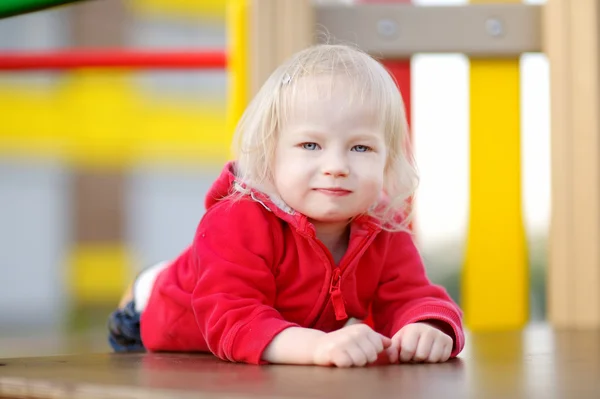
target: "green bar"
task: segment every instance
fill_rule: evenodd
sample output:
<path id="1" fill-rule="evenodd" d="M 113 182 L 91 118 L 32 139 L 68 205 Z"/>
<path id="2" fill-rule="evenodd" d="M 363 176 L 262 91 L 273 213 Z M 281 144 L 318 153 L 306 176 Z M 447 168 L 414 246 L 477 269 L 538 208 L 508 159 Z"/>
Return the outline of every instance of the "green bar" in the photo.
<path id="1" fill-rule="evenodd" d="M 81 0 L 0 0 L 0 19 L 41 10 L 69 3 L 75 2 Z"/>

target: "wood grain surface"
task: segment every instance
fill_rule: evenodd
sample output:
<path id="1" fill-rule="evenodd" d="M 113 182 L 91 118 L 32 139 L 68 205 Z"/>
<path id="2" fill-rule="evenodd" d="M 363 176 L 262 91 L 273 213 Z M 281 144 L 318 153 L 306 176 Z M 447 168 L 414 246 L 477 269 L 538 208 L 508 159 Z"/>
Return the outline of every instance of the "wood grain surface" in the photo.
<path id="1" fill-rule="evenodd" d="M 458 359 L 442 364 L 410 364 L 347 369 L 299 366 L 255 366 L 223 362 L 209 355 L 197 354 L 116 354 L 102 353 L 41 357 L 11 358 L 0 360 L 0 397 L 9 398 L 223 398 L 231 399 L 270 398 L 294 399 L 299 398 L 413 398 L 600 398 L 600 331 L 553 331 L 546 326 L 535 326 L 516 332 L 468 334 L 467 347 Z"/>

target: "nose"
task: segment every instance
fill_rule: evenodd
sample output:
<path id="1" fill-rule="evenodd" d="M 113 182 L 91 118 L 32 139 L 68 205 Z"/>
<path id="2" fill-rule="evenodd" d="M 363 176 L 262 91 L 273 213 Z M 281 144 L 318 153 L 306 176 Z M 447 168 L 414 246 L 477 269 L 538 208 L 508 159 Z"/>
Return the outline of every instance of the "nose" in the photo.
<path id="1" fill-rule="evenodd" d="M 341 154 L 337 154 L 329 153 L 324 157 L 322 167 L 323 174 L 336 178 L 349 176 L 349 167 L 347 157 Z"/>

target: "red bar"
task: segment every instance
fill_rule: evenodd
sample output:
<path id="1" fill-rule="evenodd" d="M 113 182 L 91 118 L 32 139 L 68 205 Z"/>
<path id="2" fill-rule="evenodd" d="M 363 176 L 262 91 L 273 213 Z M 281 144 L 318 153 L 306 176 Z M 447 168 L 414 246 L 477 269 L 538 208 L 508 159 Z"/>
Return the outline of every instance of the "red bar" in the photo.
<path id="1" fill-rule="evenodd" d="M 404 101 L 407 120 L 410 126 L 412 121 L 411 114 L 412 109 L 411 88 L 411 66 L 409 60 L 391 60 L 383 60 L 383 63 L 391 74 L 396 80 Z"/>
<path id="2" fill-rule="evenodd" d="M 227 65 L 227 56 L 223 50 L 161 51 L 124 50 L 111 50 L 100 49 L 96 50 L 75 50 L 43 51 L 0 52 L 0 70 L 58 70 L 82 68 L 124 68 L 147 69 L 224 69 Z"/>

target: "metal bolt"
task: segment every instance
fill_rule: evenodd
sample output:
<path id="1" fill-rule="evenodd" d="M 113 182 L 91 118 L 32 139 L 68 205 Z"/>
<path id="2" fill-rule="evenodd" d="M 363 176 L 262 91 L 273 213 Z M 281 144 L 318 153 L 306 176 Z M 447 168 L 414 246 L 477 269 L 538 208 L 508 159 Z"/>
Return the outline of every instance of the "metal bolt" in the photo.
<path id="1" fill-rule="evenodd" d="M 488 18 L 485 22 L 485 27 L 488 34 L 494 37 L 498 37 L 503 35 L 504 33 L 504 26 L 502 21 L 497 18 Z"/>
<path id="2" fill-rule="evenodd" d="M 378 32 L 381 36 L 389 38 L 395 35 L 397 31 L 397 24 L 395 21 L 388 19 L 383 19 L 378 21 L 377 26 L 377 30 Z"/>

